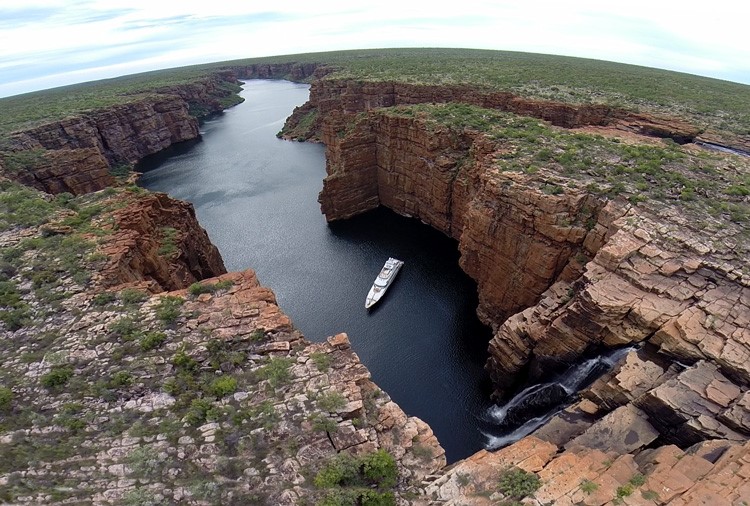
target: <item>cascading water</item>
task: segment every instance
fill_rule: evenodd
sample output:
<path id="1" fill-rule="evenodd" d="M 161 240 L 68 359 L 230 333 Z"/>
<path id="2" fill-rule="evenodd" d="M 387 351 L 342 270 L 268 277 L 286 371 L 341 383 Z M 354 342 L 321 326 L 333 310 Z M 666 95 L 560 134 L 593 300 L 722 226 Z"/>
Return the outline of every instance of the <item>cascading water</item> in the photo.
<path id="1" fill-rule="evenodd" d="M 609 370 L 627 354 L 638 347 L 633 346 L 610 351 L 601 355 L 584 361 L 571 367 L 551 381 L 530 386 L 521 391 L 504 404 L 490 407 L 487 411 L 483 420 L 488 427 L 483 432 L 486 438 L 485 449 L 495 450 L 508 445 L 528 435 L 543 425 L 566 405 L 579 390 Z"/>

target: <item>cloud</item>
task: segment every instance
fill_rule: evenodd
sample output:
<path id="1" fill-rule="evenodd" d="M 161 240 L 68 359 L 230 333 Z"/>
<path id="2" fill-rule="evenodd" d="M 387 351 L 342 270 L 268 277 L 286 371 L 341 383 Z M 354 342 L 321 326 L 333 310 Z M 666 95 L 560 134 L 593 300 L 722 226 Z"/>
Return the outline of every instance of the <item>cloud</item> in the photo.
<path id="1" fill-rule="evenodd" d="M 0 15 L 0 96 L 99 77 L 111 77 L 122 73 L 247 57 L 342 49 L 386 47 L 467 47 L 549 53 L 610 60 L 689 72 L 750 83 L 750 49 L 746 43 L 744 21 L 750 17 L 750 4 L 715 0 L 710 9 L 687 9 L 673 1 L 630 0 L 627 4 L 585 0 L 567 2 L 486 0 L 465 0 L 459 3 L 383 0 L 377 3 L 350 0 L 342 10 L 340 0 L 271 3 L 182 0 L 178 3 L 148 0 L 3 0 Z"/>

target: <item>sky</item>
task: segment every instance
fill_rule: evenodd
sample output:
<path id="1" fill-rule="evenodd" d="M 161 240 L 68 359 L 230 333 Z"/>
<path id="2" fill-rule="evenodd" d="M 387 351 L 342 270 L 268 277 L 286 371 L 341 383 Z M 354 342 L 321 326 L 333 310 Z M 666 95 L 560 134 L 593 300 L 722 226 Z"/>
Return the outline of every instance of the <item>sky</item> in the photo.
<path id="1" fill-rule="evenodd" d="M 521 51 L 585 57 L 669 69 L 750 84 L 750 41 L 746 27 L 750 14 L 750 2 L 716 0 L 697 8 L 684 1 L 662 0 L 595 1 L 583 0 L 444 1 L 400 0 L 367 1 L 355 0 L 278 1 L 254 0 L 0 0 L 0 97 L 57 86 L 163 68 L 241 58 L 333 50 L 390 47 L 457 47 Z"/>

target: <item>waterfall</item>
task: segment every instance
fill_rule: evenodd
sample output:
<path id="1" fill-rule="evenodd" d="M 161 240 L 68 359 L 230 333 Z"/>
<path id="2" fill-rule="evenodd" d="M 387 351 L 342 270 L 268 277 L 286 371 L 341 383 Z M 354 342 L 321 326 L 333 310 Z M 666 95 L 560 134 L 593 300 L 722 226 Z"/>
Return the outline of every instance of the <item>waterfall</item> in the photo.
<path id="1" fill-rule="evenodd" d="M 600 356 L 587 359 L 570 367 L 551 381 L 528 386 L 514 396 L 503 405 L 495 405 L 487 409 L 483 420 L 489 427 L 487 431 L 482 431 L 486 439 L 485 449 L 494 450 L 510 444 L 528 435 L 543 425 L 563 407 L 571 401 L 573 396 L 582 388 L 609 370 L 630 352 L 638 348 L 637 345 L 608 351 Z"/>

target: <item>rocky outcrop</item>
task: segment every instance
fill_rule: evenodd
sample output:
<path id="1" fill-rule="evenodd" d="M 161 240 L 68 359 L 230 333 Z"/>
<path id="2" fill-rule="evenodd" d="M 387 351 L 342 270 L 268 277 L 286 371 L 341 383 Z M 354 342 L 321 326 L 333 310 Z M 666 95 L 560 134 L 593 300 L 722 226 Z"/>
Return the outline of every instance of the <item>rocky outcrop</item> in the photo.
<path id="1" fill-rule="evenodd" d="M 514 498 L 503 493 L 497 481 L 504 471 L 514 467 L 536 475 L 540 481 L 540 487 L 523 503 L 540 504 L 601 506 L 606 504 L 671 505 L 677 506 L 704 504 L 727 506 L 744 503 L 750 495 L 750 483 L 747 472 L 750 467 L 750 443 L 741 444 L 723 441 L 705 441 L 684 450 L 672 445 L 645 450 L 636 456 L 616 451 L 576 446 L 558 453 L 555 446 L 533 437 L 528 437 L 496 453 L 480 452 L 454 466 L 426 489 L 433 499 L 432 504 L 485 506 Z"/>
<path id="2" fill-rule="evenodd" d="M 199 138 L 198 117 L 216 113 L 237 102 L 235 91 L 227 87 L 237 82 L 232 72 L 227 71 L 189 83 L 156 89 L 151 94 L 123 97 L 123 103 L 31 128 L 11 135 L 8 141 L 8 149 L 14 154 L 32 151 L 43 151 L 43 163 L 36 163 L 6 172 L 9 177 L 42 190 L 55 193 L 68 192 L 78 195 L 101 189 L 112 184 L 114 178 L 104 169 L 135 164 L 149 155 L 157 153 L 175 144 Z"/>
<path id="3" fill-rule="evenodd" d="M 514 156 L 515 144 L 500 137 L 491 139 L 470 128 L 451 128 L 431 120 L 417 109 L 390 108 L 396 104 L 452 100 L 489 105 L 467 91 L 459 100 L 449 88 L 426 97 L 427 87 L 373 83 L 319 83 L 315 102 L 327 153 L 327 174 L 319 201 L 328 220 L 343 219 L 382 205 L 404 215 L 412 216 L 458 240 L 461 267 L 478 283 L 480 318 L 494 329 L 487 365 L 499 399 L 521 378 L 538 377 L 562 369 L 582 355 L 601 349 L 648 342 L 649 354 L 629 354 L 625 369 L 585 393 L 588 405 L 573 408 L 554 419 L 538 436 L 569 451 L 579 447 L 631 456 L 660 445 L 674 444 L 684 449 L 711 439 L 741 442 L 747 441 L 750 336 L 747 332 L 750 310 L 750 278 L 740 258 L 744 247 L 724 233 L 719 237 L 697 231 L 680 212 L 649 205 L 635 206 L 622 198 L 608 201 L 585 190 L 587 183 L 545 172 L 541 179 L 532 171 L 502 169 L 496 160 Z M 670 137 L 682 142 L 696 134 L 683 124 L 672 130 L 667 121 L 653 119 L 647 124 L 625 113 L 599 117 L 594 109 L 545 108 L 537 106 L 515 109 L 567 127 L 590 123 L 641 135 Z M 627 142 L 639 142 L 639 137 L 629 137 Z"/>
<path id="4" fill-rule="evenodd" d="M 429 127 L 416 119 L 374 112 L 353 125 L 344 136 L 336 134 L 336 121 L 327 124 L 323 135 L 328 149 L 326 178 L 319 200 L 328 220 L 347 218 L 382 204 L 401 214 L 415 217 L 459 241 L 462 268 L 479 284 L 480 311 L 486 323 L 500 322 L 509 315 L 536 302 L 539 295 L 563 272 L 571 257 L 582 251 L 587 231 L 584 225 L 602 204 L 584 192 L 548 196 L 518 175 L 484 170 L 499 148 L 478 135 L 457 135 L 446 128 Z"/>
<path id="5" fill-rule="evenodd" d="M 31 166 L 23 170 L 15 172 L 15 178 L 21 183 L 48 193 L 56 194 L 63 193 L 80 194 L 92 192 L 114 184 L 115 180 L 110 171 L 109 163 L 97 148 L 71 148 L 67 149 L 44 150 L 43 155 Z"/>
<path id="6" fill-rule="evenodd" d="M 232 66 L 231 69 L 236 74 L 239 79 L 284 79 L 296 82 L 301 82 L 311 79 L 319 79 L 334 71 L 334 67 L 321 63 L 311 63 L 290 62 L 286 63 L 262 63 L 247 65 Z"/>
<path id="7" fill-rule="evenodd" d="M 346 334 L 338 334 L 321 343 L 307 343 L 278 306 L 272 290 L 261 286 L 251 270 L 203 280 L 204 293 L 183 289 L 150 296 L 132 289 L 106 298 L 89 290 L 71 289 L 54 315 L 45 313 L 37 327 L 5 333 L 2 345 L 3 357 L 0 451 L 6 457 L 0 465 L 0 498 L 15 504 L 55 503 L 60 501 L 102 504 L 136 501 L 145 496 L 161 502 L 190 504 L 223 503 L 295 505 L 302 501 L 317 502 L 338 491 L 312 485 L 317 473 L 343 456 L 366 456 L 385 449 L 396 464 L 383 497 L 420 497 L 424 479 L 445 467 L 445 454 L 427 424 L 407 415 L 370 380 L 370 374 L 351 347 Z M 119 223 L 149 240 L 149 223 L 157 212 L 168 222 L 183 218 L 186 207 L 154 194 L 119 214 Z M 73 480 L 80 485 L 58 490 L 59 480 Z M 54 384 L 47 380 L 59 370 L 69 375 Z M 69 289 L 76 283 L 66 277 L 61 284 Z M 24 294 L 33 308 L 34 292 Z M 374 477 L 390 468 L 377 466 Z M 39 332 L 39 328 L 54 328 L 54 332 Z M 33 422 L 25 413 L 37 413 Z"/>
<path id="8" fill-rule="evenodd" d="M 569 128 L 588 126 L 605 126 L 646 136 L 670 138 L 679 143 L 691 142 L 701 133 L 701 129 L 681 120 L 628 111 L 601 104 L 572 104 L 550 101 L 529 99 L 504 91 L 495 91 L 467 85 L 426 85 L 395 82 L 375 82 L 328 78 L 314 81 L 311 86 L 309 103 L 318 109 L 319 118 L 329 118 L 331 114 L 351 115 L 377 108 L 428 103 L 464 103 L 490 109 L 495 109 L 543 119 L 554 125 Z M 298 115 L 292 115 L 291 122 L 297 121 Z M 317 123 L 312 127 L 321 127 L 323 123 Z"/>
<path id="9" fill-rule="evenodd" d="M 145 282 L 153 292 L 167 291 L 183 288 L 197 281 L 219 275 L 226 272 L 220 253 L 210 240 L 206 232 L 198 223 L 192 204 L 174 199 L 163 193 L 148 193 L 129 200 L 124 207 L 113 212 L 111 216 L 111 237 L 100 250 L 108 259 L 100 274 L 100 284 L 108 287 Z"/>
<path id="10" fill-rule="evenodd" d="M 170 95 L 141 99 L 88 114 L 37 127 L 14 135 L 11 140 L 16 149 L 42 149 L 51 150 L 93 148 L 98 150 L 112 163 L 134 163 L 148 155 L 161 151 L 172 144 L 196 138 L 199 134 L 197 120 L 188 113 L 188 104 L 178 96 Z"/>

